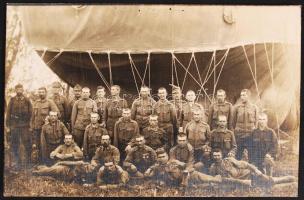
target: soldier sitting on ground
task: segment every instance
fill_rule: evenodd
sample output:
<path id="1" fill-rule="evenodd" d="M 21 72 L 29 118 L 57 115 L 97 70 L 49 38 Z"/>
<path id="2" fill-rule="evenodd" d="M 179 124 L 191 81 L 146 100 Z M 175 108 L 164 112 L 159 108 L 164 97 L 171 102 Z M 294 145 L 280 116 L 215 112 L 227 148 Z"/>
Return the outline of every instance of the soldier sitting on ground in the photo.
<path id="1" fill-rule="evenodd" d="M 129 178 L 129 177 L 128 173 L 121 168 L 115 161 L 108 159 L 107 158 L 104 164 L 99 170 L 97 176 L 97 185 L 99 185 L 99 188 L 103 190 L 111 189 L 115 189 L 123 186 L 128 182 Z"/>
<path id="2" fill-rule="evenodd" d="M 158 126 L 158 116 L 156 115 L 150 115 L 149 118 L 149 125 L 145 128 L 143 130 L 142 134 L 144 137 L 146 141 L 146 144 L 155 150 L 159 148 L 163 147 L 169 142 L 166 142 L 164 137 L 165 131 Z M 165 148 L 167 148 L 166 146 Z"/>
<path id="3" fill-rule="evenodd" d="M 236 184 L 244 186 L 251 186 L 270 187 L 276 184 L 282 183 L 286 183 L 295 182 L 295 177 L 291 176 L 277 177 L 271 177 L 264 174 L 253 165 L 245 161 L 241 160 L 241 161 L 237 160 L 233 157 L 228 157 L 223 159 L 222 152 L 220 149 L 214 149 L 213 152 L 213 156 L 214 162 L 210 168 L 210 174 L 214 176 L 215 175 L 221 175 L 222 177 L 223 183 L 232 184 Z"/>
<path id="4" fill-rule="evenodd" d="M 198 183 L 219 183 L 222 181 L 220 176 L 213 177 L 196 171 L 192 168 L 188 170 L 184 170 L 184 166 L 176 160 L 169 160 L 168 155 L 164 149 L 161 148 L 156 150 L 157 156 L 157 162 L 148 169 L 146 171 L 144 175 L 148 178 L 151 178 L 156 181 L 157 185 L 160 186 L 166 185 L 169 186 L 189 186 L 189 184 Z"/>
<path id="5" fill-rule="evenodd" d="M 50 158 L 50 153 L 56 149 L 60 144 L 63 144 L 64 140 L 64 135 L 70 134 L 69 133 L 69 132 L 64 124 L 59 120 L 58 119 L 58 113 L 55 111 L 50 111 L 46 123 L 42 126 L 41 139 L 41 146 L 42 164 L 53 164 L 53 160 L 51 159 Z"/>
<path id="6" fill-rule="evenodd" d="M 143 174 L 149 167 L 155 163 L 156 159 L 156 154 L 154 150 L 150 147 L 146 145 L 145 144 L 145 140 L 143 136 L 139 135 L 135 137 L 136 146 L 134 147 L 129 151 L 125 160 L 123 163 L 123 167 L 129 172 L 130 176 L 138 177 L 139 178 L 143 178 Z"/>
<path id="7" fill-rule="evenodd" d="M 108 133 L 106 129 L 102 125 L 98 123 L 99 117 L 98 113 L 91 113 L 90 116 L 91 123 L 87 126 L 84 133 L 83 144 L 83 151 L 85 160 L 91 160 L 94 155 L 97 148 L 97 147 L 101 145 L 101 139 L 102 135 L 108 135 Z"/>
<path id="8" fill-rule="evenodd" d="M 111 145 L 110 135 L 102 135 L 100 144 L 101 143 L 96 150 L 95 154 L 91 161 L 89 165 L 81 165 L 76 169 L 80 172 L 82 180 L 82 183 L 89 183 L 96 182 L 96 175 L 100 167 L 104 165 L 105 161 L 105 160 L 109 160 L 113 161 L 115 165 L 119 163 L 120 159 L 120 153 L 118 149 L 115 146 Z"/>
<path id="9" fill-rule="evenodd" d="M 63 178 L 69 180 L 74 180 L 76 176 L 73 166 L 78 164 L 83 157 L 83 153 L 74 141 L 72 135 L 68 134 L 69 135 L 65 135 L 64 142 L 64 144 L 59 146 L 53 151 L 51 152 L 50 157 L 52 159 L 57 160 L 56 164 L 55 164 L 50 167 L 44 166 L 37 166 L 37 170 L 33 170 L 32 173 L 35 175 L 53 176 Z"/>

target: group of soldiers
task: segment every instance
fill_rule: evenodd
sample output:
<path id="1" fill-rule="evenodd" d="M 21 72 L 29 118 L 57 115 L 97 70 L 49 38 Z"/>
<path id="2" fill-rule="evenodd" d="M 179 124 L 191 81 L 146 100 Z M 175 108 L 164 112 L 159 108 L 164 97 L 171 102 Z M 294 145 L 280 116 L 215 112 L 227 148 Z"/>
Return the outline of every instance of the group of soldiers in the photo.
<path id="1" fill-rule="evenodd" d="M 12 151 L 17 162 L 16 166 L 18 170 L 30 165 L 33 174 L 55 176 L 85 184 L 96 183 L 103 189 L 115 188 L 126 184 L 130 179 L 141 180 L 151 179 L 159 185 L 174 185 L 184 187 L 197 183 L 207 183 L 214 184 L 229 183 L 251 186 L 271 186 L 275 184 L 296 181 L 294 176 L 273 177 L 273 167 L 278 154 L 278 140 L 274 131 L 267 126 L 267 114 L 259 112 L 257 107 L 249 101 L 250 91 L 244 88 L 240 94 L 241 102 L 233 106 L 226 99 L 226 92 L 221 89 L 217 90 L 215 102 L 211 104 L 207 113 L 203 106 L 195 101 L 196 97 L 195 91 L 189 90 L 185 96 L 186 100 L 182 100 L 182 93 L 180 87 L 172 86 L 172 100 L 167 100 L 167 90 L 162 87 L 158 89 L 158 102 L 152 98 L 150 88 L 146 86 L 140 87 L 140 96 L 132 104 L 130 109 L 126 100 L 120 97 L 120 86 L 112 84 L 110 98 L 106 98 L 106 92 L 103 86 L 97 86 L 96 98 L 92 99 L 90 89 L 77 84 L 73 89 L 74 97 L 70 102 L 60 94 L 61 86 L 60 82 L 54 82 L 52 86 L 52 95 L 47 95 L 47 90 L 44 86 L 38 89 L 39 99 L 33 102 L 23 95 L 23 86 L 19 84 L 15 86 L 16 96 L 9 101 L 6 116 L 6 127 Z M 20 155 L 20 148 L 23 144 L 26 159 L 24 164 Z"/>

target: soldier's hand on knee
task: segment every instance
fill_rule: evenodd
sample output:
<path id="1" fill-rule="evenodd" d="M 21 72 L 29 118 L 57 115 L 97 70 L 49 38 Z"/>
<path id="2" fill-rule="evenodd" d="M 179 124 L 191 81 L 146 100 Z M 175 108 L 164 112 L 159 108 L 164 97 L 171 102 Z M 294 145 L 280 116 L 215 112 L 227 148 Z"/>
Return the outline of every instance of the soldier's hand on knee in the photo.
<path id="1" fill-rule="evenodd" d="M 130 167 L 131 170 L 133 171 L 137 171 L 137 167 L 136 166 L 132 164 Z"/>

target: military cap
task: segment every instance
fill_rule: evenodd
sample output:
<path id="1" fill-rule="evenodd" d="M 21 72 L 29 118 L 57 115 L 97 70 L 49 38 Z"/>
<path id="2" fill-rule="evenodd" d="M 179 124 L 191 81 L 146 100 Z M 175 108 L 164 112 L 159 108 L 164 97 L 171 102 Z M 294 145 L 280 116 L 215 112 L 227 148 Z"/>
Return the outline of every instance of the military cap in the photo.
<path id="1" fill-rule="evenodd" d="M 19 83 L 15 86 L 15 89 L 19 88 L 23 88 L 23 85 Z"/>
<path id="2" fill-rule="evenodd" d="M 156 149 L 156 151 L 155 151 L 157 155 L 163 154 L 167 152 L 165 150 L 162 146 L 161 148 Z"/>
<path id="3" fill-rule="evenodd" d="M 171 84 L 172 88 L 172 93 L 180 92 L 181 90 L 182 89 L 178 86 L 174 86 L 176 85 Z"/>
<path id="4" fill-rule="evenodd" d="M 81 90 L 83 88 L 78 84 L 76 84 L 73 89 L 76 89 Z"/>
<path id="5" fill-rule="evenodd" d="M 62 87 L 60 83 L 61 82 L 56 81 L 54 83 L 53 81 L 52 87 L 55 88 L 61 88 Z"/>
<path id="6" fill-rule="evenodd" d="M 102 86 L 97 86 L 97 90 L 101 89 L 103 90 L 106 89 Z"/>

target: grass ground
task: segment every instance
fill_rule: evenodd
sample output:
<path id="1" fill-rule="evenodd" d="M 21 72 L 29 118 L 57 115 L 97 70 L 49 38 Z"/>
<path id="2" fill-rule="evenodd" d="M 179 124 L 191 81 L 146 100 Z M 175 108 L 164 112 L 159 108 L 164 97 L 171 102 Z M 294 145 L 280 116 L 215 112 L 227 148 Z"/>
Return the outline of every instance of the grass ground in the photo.
<path id="1" fill-rule="evenodd" d="M 83 196 L 94 197 L 107 197 L 111 196 L 116 197 L 123 197 L 138 196 L 142 197 L 147 196 L 169 197 L 182 196 L 223 196 L 227 197 L 244 196 L 244 197 L 251 196 L 278 196 L 276 197 L 287 196 L 292 197 L 297 196 L 298 188 L 297 184 L 290 185 L 279 187 L 274 187 L 269 192 L 259 188 L 249 189 L 244 189 L 240 188 L 233 190 L 225 191 L 207 187 L 203 188 L 199 186 L 195 188 L 194 187 L 190 188 L 183 192 L 176 188 L 165 188 L 155 189 L 155 186 L 149 182 L 146 182 L 137 187 L 129 187 L 107 191 L 101 191 L 97 186 L 87 187 L 74 183 L 69 183 L 49 177 L 32 176 L 30 171 L 23 171 L 18 174 L 11 173 L 10 171 L 5 171 L 4 178 L 4 196 L 45 196 L 78 197 Z M 274 176 L 291 175 L 298 177 L 298 162 L 297 145 L 295 145 L 295 141 L 291 141 L 290 143 L 284 146 L 282 156 L 276 161 L 275 172 Z"/>

